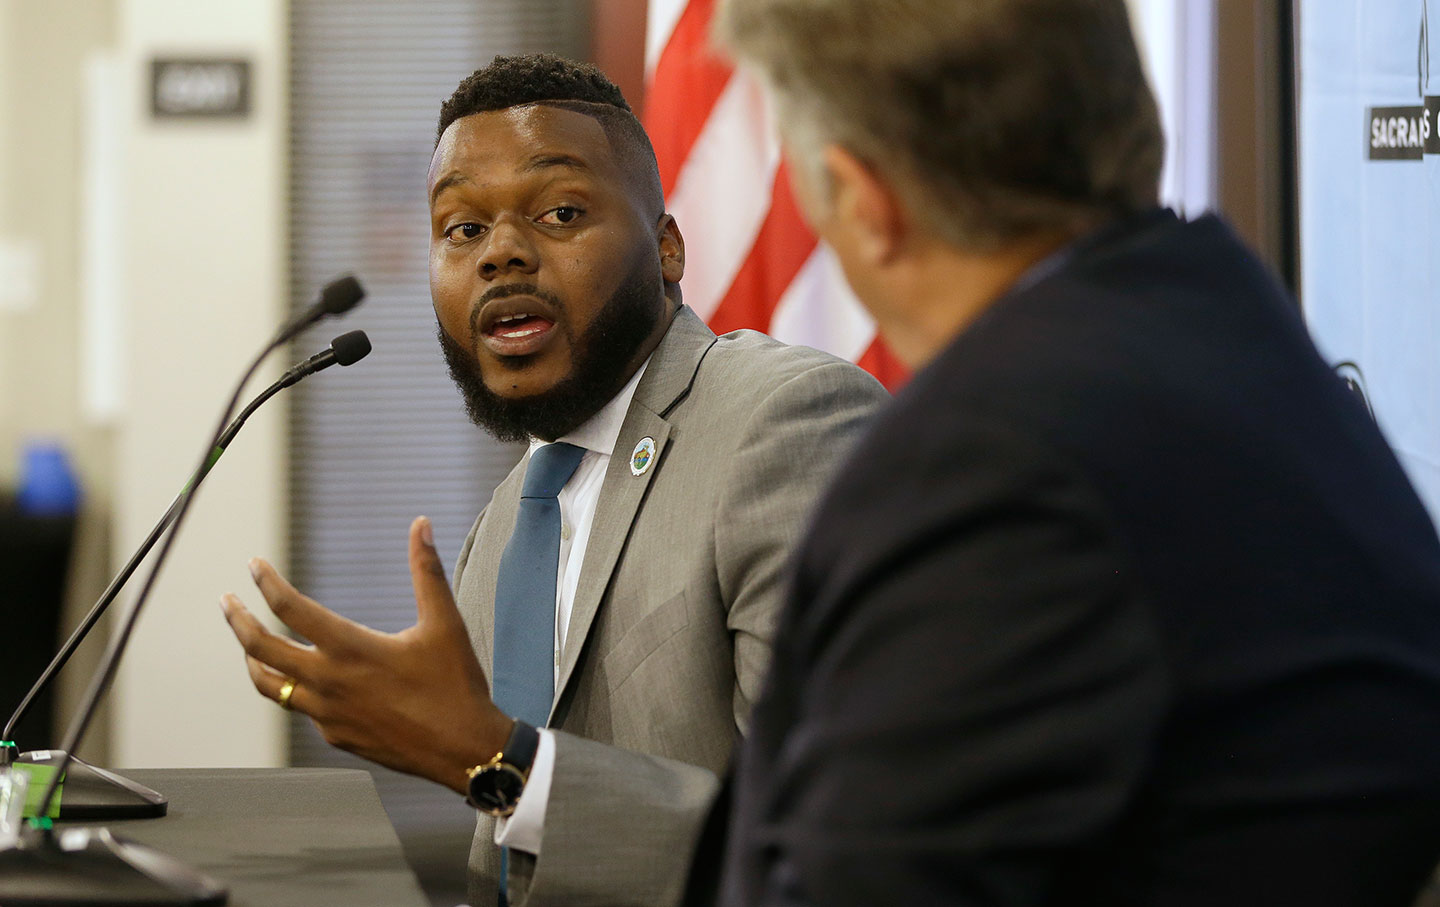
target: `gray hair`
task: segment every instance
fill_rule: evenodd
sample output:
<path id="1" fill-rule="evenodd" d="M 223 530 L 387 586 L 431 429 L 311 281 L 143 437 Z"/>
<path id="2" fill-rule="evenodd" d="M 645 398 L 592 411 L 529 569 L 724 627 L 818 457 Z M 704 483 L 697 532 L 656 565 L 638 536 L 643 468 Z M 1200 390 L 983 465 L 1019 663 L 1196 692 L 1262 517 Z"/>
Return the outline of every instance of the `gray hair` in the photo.
<path id="1" fill-rule="evenodd" d="M 716 38 L 766 83 L 777 106 L 777 118 L 806 186 L 828 199 L 820 156 L 825 144 L 838 144 L 892 180 L 907 207 L 941 239 L 962 248 L 987 248 L 1042 229 L 1075 232 L 1155 205 L 1164 148 L 1157 111 L 1140 63 L 1124 0 L 727 0 L 716 22 Z"/>

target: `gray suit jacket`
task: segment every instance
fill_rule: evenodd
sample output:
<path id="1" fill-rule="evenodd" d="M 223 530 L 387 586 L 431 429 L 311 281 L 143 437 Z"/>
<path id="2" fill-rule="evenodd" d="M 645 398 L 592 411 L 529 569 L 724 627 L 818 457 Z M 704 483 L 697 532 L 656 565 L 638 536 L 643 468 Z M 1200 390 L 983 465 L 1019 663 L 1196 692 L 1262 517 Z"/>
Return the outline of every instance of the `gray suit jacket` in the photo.
<path id="1" fill-rule="evenodd" d="M 786 346 L 748 330 L 716 338 L 690 310 L 681 308 L 636 389 L 605 477 L 577 590 L 550 723 L 557 732 L 556 763 L 539 858 L 511 852 L 509 890 L 511 907 L 678 903 L 695 838 L 764 676 L 788 558 L 819 492 L 865 420 L 886 395 L 880 385 L 854 365 L 808 348 Z M 487 676 L 492 667 L 494 590 L 500 556 L 513 528 L 526 464 L 523 460 L 499 487 L 465 543 L 455 572 L 456 597 Z M 471 853 L 470 898 L 474 907 L 495 904 L 499 864 L 491 818 L 481 815 Z M 642 476 L 631 475 L 630 451 L 644 437 L 653 438 L 658 459 Z"/>

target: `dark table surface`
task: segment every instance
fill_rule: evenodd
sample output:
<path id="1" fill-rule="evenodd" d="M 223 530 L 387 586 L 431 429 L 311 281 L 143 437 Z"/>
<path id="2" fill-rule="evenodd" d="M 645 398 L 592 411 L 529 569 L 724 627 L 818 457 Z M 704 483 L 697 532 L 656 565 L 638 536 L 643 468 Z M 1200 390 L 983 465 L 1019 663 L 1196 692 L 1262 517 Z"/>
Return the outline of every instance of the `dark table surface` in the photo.
<path id="1" fill-rule="evenodd" d="M 227 885 L 233 907 L 281 907 L 285 905 L 365 907 L 429 907 L 427 899 L 402 855 L 400 844 L 367 772 L 350 769 L 138 769 L 119 772 L 168 796 L 170 803 L 167 817 L 104 823 L 117 835 L 157 848 Z"/>

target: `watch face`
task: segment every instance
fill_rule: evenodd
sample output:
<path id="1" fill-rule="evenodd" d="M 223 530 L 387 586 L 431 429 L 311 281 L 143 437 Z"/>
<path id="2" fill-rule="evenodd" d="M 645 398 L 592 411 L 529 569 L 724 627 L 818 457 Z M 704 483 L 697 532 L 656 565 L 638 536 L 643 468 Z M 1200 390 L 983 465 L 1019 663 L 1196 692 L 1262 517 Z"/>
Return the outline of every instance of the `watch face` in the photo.
<path id="1" fill-rule="evenodd" d="M 472 776 L 469 785 L 470 799 L 476 808 L 494 815 L 507 815 L 512 812 L 525 786 L 525 777 L 512 766 L 503 763 L 497 766 L 489 766 Z"/>

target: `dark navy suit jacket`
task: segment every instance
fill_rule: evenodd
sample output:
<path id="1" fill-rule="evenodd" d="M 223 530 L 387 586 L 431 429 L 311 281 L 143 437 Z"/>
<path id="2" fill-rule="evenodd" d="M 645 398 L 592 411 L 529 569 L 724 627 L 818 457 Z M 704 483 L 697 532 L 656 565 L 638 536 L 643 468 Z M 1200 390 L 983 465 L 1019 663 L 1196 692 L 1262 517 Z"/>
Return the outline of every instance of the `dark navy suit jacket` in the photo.
<path id="1" fill-rule="evenodd" d="M 721 900 L 727 905 L 1245 905 L 1406 905 L 1440 855 L 1440 549 L 1432 523 L 1377 428 L 1313 348 L 1293 302 L 1223 223 L 1210 216 L 1188 224 L 1157 210 L 1081 243 L 1059 269 L 996 303 L 911 383 L 867 434 L 821 505 L 800 556 L 769 679 L 735 772 Z M 716 856 L 703 852 L 693 891 L 708 889 Z"/>

